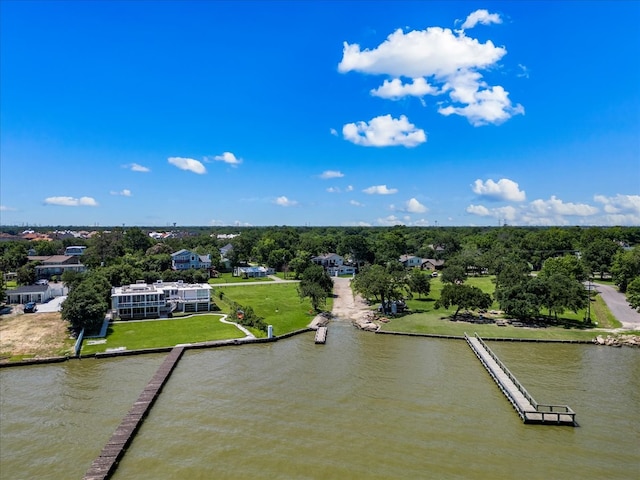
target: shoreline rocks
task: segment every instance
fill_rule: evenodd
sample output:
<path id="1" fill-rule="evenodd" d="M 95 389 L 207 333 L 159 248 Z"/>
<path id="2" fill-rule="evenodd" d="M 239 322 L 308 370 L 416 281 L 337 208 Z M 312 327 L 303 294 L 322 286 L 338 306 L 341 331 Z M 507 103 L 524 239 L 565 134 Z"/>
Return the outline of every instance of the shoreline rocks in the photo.
<path id="1" fill-rule="evenodd" d="M 617 335 L 616 336 L 608 335 L 604 337 L 600 335 L 593 339 L 593 343 L 599 345 L 615 347 L 629 346 L 632 347 L 640 347 L 640 336 L 634 335 Z"/>
<path id="2" fill-rule="evenodd" d="M 367 314 L 360 316 L 352 321 L 353 325 L 362 330 L 366 331 L 370 331 L 374 332 L 379 330 L 380 326 L 373 321 L 376 317 L 372 311 Z"/>

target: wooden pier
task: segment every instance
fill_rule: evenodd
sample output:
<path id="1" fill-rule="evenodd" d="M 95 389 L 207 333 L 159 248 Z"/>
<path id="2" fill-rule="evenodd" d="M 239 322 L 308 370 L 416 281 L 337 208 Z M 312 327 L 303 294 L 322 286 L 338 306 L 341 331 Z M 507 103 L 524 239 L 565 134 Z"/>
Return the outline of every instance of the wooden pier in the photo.
<path id="1" fill-rule="evenodd" d="M 316 330 L 315 339 L 315 343 L 318 344 L 325 344 L 326 342 L 326 338 L 328 329 L 329 328 L 325 326 L 321 326 Z"/>
<path id="2" fill-rule="evenodd" d="M 465 332 L 465 339 L 477 357 L 486 369 L 522 419 L 524 423 L 531 423 L 553 425 L 562 425 L 577 426 L 575 419 L 575 414 L 571 408 L 565 405 L 548 405 L 538 404 L 515 377 L 477 334 L 473 337 L 469 337 Z"/>
<path id="3" fill-rule="evenodd" d="M 84 476 L 83 480 L 102 480 L 107 479 L 115 472 L 118 463 L 124 454 L 159 394 L 184 352 L 184 347 L 173 348 L 123 420 Z"/>

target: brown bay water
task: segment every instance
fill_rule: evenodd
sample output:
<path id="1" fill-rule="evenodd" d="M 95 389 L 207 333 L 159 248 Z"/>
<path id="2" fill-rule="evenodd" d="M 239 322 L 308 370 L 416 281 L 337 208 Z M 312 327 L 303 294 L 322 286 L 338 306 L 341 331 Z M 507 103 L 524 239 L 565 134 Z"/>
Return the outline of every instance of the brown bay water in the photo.
<path id="1" fill-rule="evenodd" d="M 347 322 L 332 322 L 326 345 L 314 345 L 312 332 L 271 344 L 265 344 L 186 352 L 119 466 L 113 479 L 342 479 L 469 478 L 488 479 L 537 478 L 640 479 L 640 350 L 570 344 L 488 343 L 540 403 L 568 403 L 577 413 L 579 428 L 524 425 L 464 341 L 378 335 L 358 331 Z M 161 362 L 162 356 L 73 361 L 55 365 L 1 370 L 0 478 L 81 478 Z"/>

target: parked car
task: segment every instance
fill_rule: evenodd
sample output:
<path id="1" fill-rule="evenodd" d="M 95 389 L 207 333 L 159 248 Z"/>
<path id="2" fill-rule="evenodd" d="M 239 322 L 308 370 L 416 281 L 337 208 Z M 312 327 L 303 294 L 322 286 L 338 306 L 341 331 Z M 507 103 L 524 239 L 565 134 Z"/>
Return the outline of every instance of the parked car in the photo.
<path id="1" fill-rule="evenodd" d="M 49 281 L 45 279 L 41 279 L 36 282 L 36 285 L 48 285 Z"/>
<path id="2" fill-rule="evenodd" d="M 24 305 L 23 309 L 24 313 L 32 313 L 36 312 L 37 308 L 36 303 L 34 302 L 29 302 L 25 304 Z"/>

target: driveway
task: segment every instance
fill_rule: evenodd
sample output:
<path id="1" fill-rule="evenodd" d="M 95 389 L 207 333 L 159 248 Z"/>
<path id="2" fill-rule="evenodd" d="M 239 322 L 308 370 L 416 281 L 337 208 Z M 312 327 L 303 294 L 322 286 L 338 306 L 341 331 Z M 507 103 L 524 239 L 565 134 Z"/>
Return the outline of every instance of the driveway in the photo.
<path id="1" fill-rule="evenodd" d="M 59 296 L 61 297 L 56 297 L 45 303 L 37 303 L 37 312 L 41 313 L 56 312 L 60 311 L 61 305 L 67 297 L 65 296 Z"/>
<path id="2" fill-rule="evenodd" d="M 594 283 L 595 289 L 601 296 L 616 319 L 622 323 L 622 328 L 627 329 L 640 330 L 640 313 L 630 307 L 624 294 L 620 293 L 616 288 L 608 285 Z"/>

